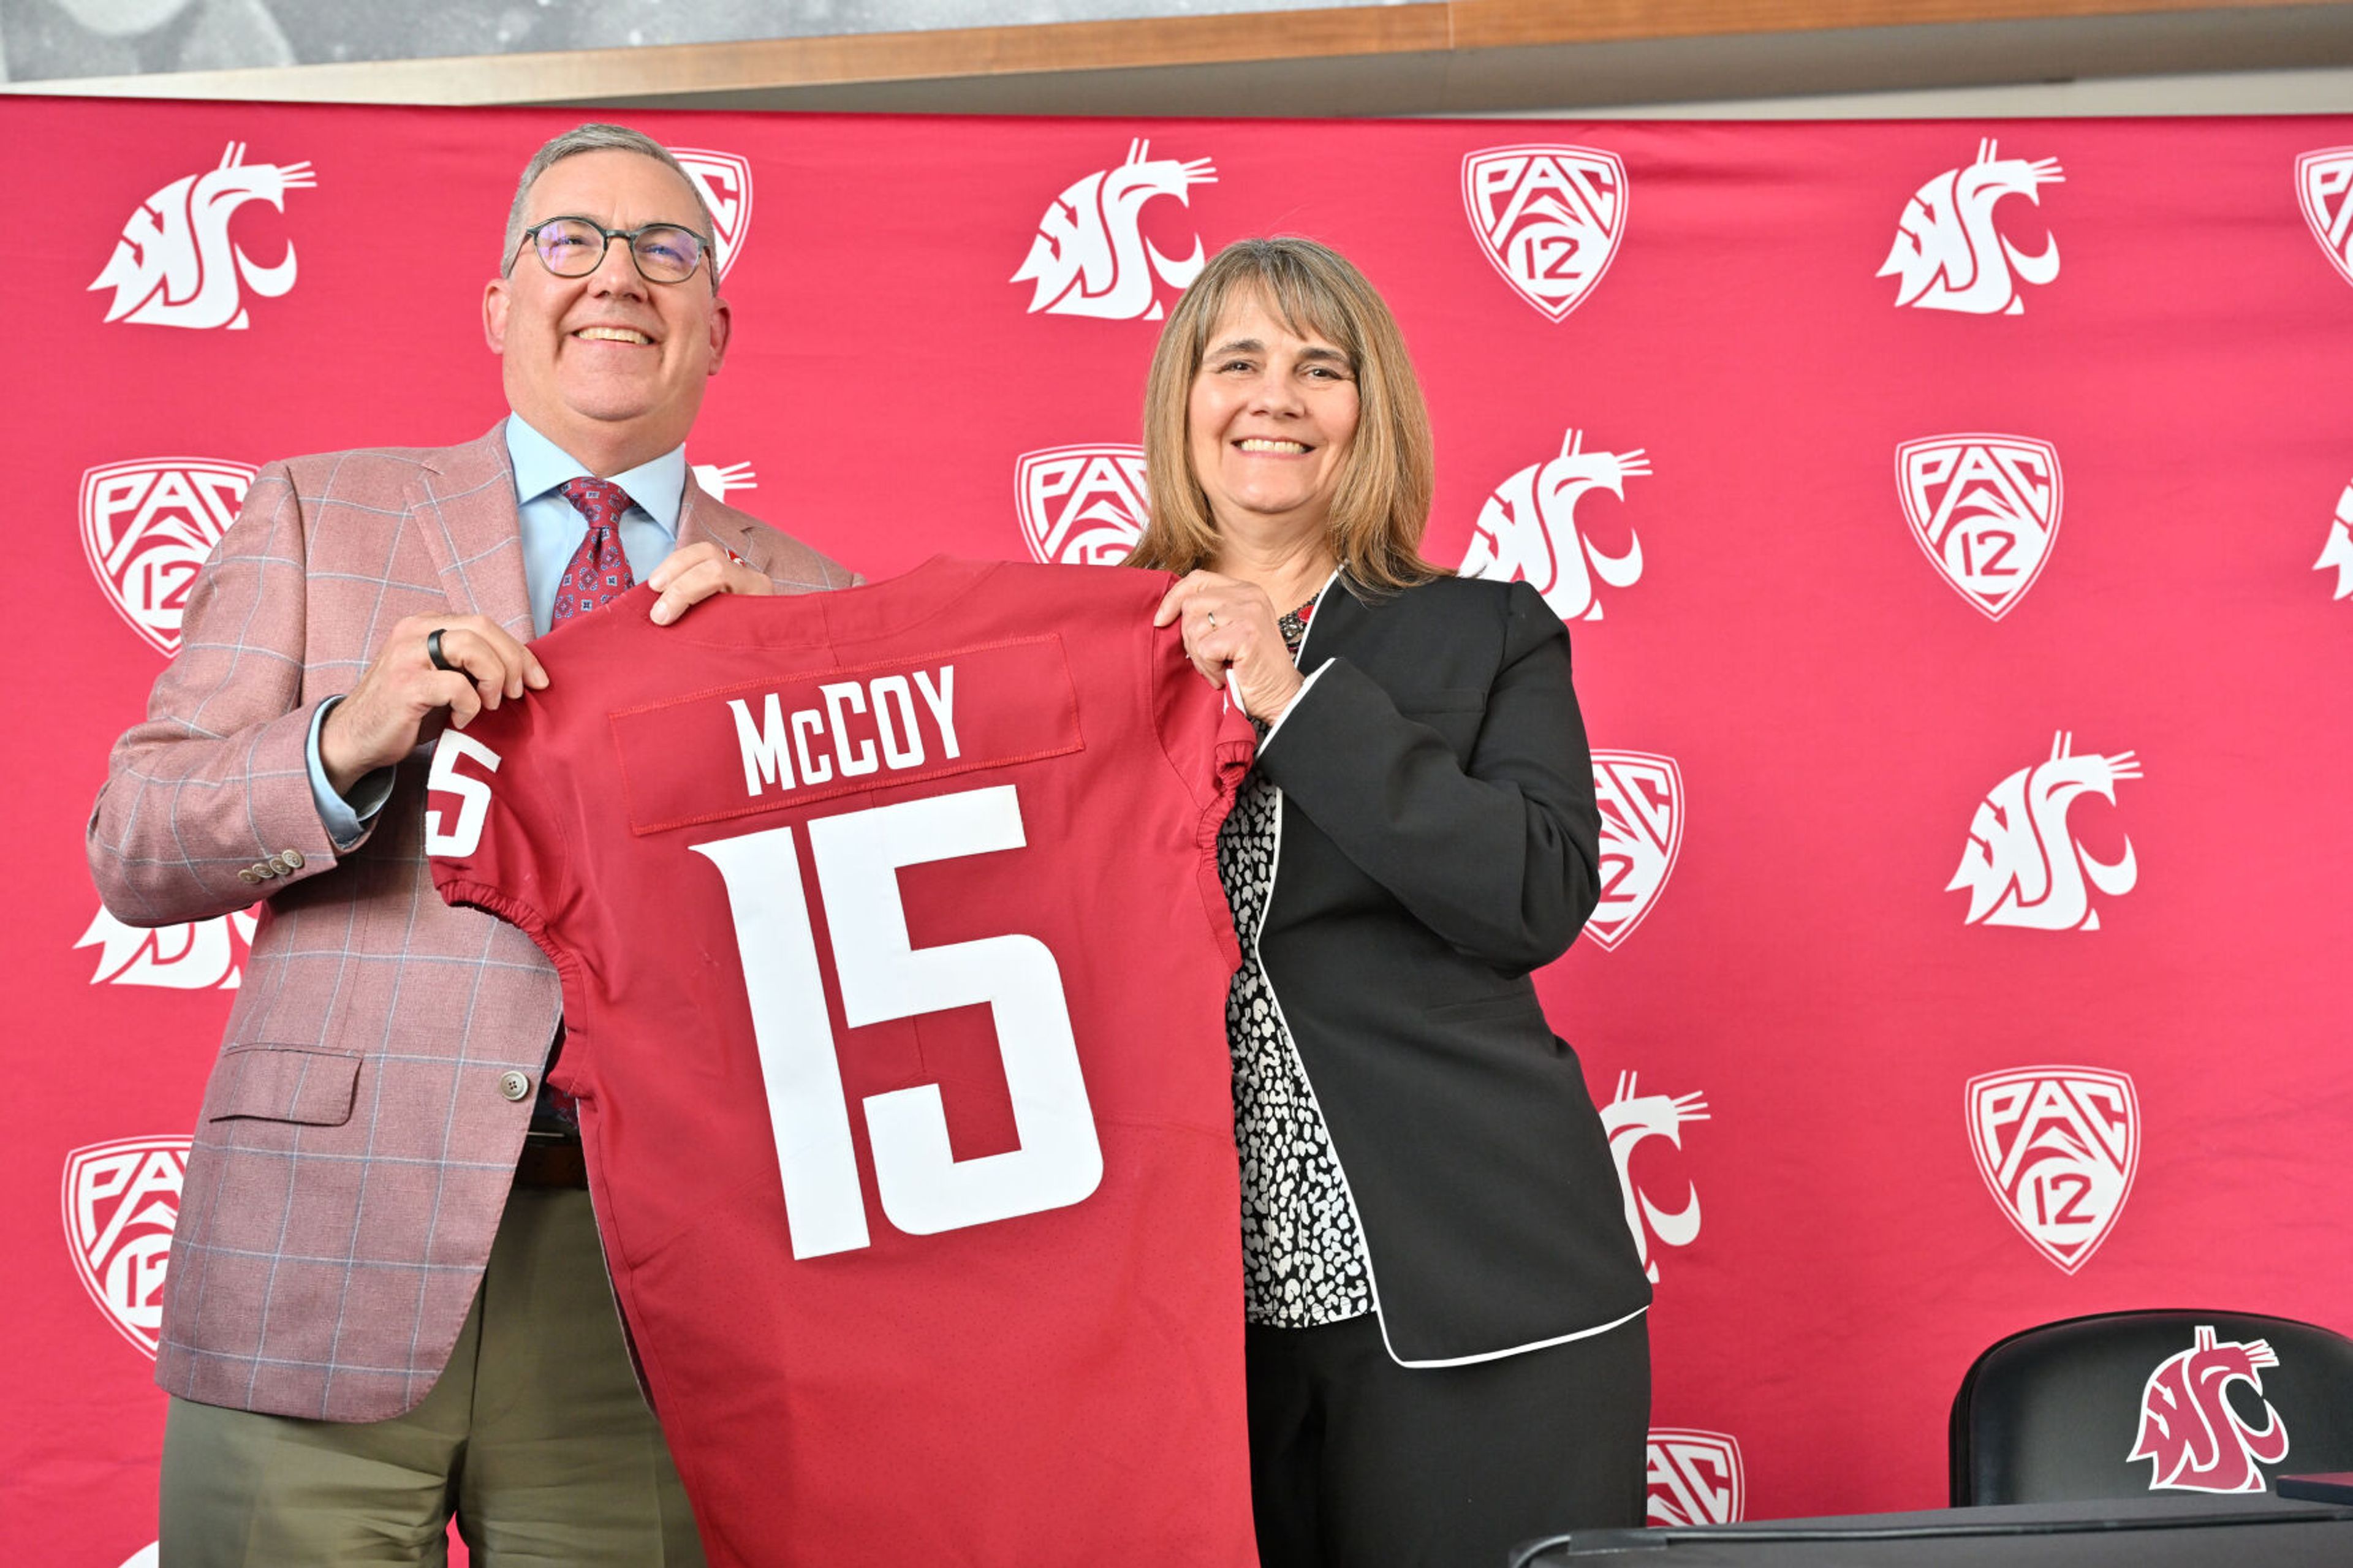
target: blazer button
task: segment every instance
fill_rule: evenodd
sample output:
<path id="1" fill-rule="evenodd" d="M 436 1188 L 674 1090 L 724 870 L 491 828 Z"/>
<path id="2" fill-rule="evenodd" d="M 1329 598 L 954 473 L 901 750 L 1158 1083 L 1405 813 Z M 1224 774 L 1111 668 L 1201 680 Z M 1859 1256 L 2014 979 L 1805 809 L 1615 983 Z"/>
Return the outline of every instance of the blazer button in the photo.
<path id="1" fill-rule="evenodd" d="M 530 1096 L 533 1088 L 531 1077 L 522 1071 L 511 1069 L 501 1074 L 498 1081 L 499 1093 L 509 1101 L 521 1101 Z"/>
<path id="2" fill-rule="evenodd" d="M 272 879 L 280 873 L 266 861 L 256 863 L 251 868 L 257 879 Z"/>
<path id="3" fill-rule="evenodd" d="M 290 848 L 280 857 L 290 870 L 300 870 L 305 865 L 305 858 L 299 849 Z"/>
<path id="4" fill-rule="evenodd" d="M 248 885 L 256 884 L 263 879 L 252 868 L 247 868 L 238 869 L 237 876 L 241 881 Z"/>
<path id="5" fill-rule="evenodd" d="M 290 863 L 281 856 L 272 855 L 266 862 L 275 875 L 286 875 L 290 873 L 293 868 Z"/>

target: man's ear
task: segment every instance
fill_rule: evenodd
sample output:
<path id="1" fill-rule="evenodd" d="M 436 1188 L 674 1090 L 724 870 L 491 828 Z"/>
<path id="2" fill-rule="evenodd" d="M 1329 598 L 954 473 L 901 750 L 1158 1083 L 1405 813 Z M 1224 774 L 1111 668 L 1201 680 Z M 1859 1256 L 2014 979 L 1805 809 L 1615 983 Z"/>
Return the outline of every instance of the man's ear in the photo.
<path id="1" fill-rule="evenodd" d="M 496 277 L 486 285 L 482 306 L 484 332 L 487 344 L 494 354 L 503 355 L 503 342 L 510 301 L 506 280 Z"/>
<path id="2" fill-rule="evenodd" d="M 709 330 L 711 352 L 709 371 L 715 375 L 722 367 L 732 335 L 732 308 L 724 298 L 714 301 Z"/>

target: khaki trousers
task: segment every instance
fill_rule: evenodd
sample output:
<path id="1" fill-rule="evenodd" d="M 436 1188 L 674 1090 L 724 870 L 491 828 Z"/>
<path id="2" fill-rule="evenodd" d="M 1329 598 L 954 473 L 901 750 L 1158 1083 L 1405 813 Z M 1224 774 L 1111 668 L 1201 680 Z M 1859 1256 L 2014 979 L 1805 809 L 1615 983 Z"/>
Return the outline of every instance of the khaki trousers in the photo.
<path id="1" fill-rule="evenodd" d="M 479 1293 L 445 1371 L 425 1400 L 405 1415 L 369 1424 L 304 1420 L 171 1400 L 161 1484 L 161 1568 L 259 1568 L 263 1565 L 443 1564 L 452 1516 L 479 1568 L 572 1568 L 590 1564 L 701 1568 L 705 1562 L 686 1498 L 663 1438 L 636 1384 L 585 1190 L 518 1187 L 511 1195 Z"/>

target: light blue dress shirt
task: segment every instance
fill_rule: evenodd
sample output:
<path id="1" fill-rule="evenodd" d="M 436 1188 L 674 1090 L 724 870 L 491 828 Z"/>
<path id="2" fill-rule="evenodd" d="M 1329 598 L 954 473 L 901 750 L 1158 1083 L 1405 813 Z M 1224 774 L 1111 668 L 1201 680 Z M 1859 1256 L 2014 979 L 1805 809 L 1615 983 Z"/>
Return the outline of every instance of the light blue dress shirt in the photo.
<path id="1" fill-rule="evenodd" d="M 591 476 L 588 468 L 512 413 L 504 431 L 517 489 L 522 555 L 534 637 L 550 629 L 554 597 L 563 571 L 586 535 L 586 520 L 558 490 L 570 479 Z M 621 543 L 634 576 L 641 582 L 674 550 L 688 470 L 683 446 L 610 479 L 632 499 L 618 525 Z M 339 849 L 357 840 L 388 797 L 394 778 L 391 768 L 377 769 L 355 783 L 349 798 L 335 793 L 320 756 L 319 737 L 325 718 L 341 698 L 321 702 L 309 731 L 307 758 L 311 790 L 323 826 Z"/>

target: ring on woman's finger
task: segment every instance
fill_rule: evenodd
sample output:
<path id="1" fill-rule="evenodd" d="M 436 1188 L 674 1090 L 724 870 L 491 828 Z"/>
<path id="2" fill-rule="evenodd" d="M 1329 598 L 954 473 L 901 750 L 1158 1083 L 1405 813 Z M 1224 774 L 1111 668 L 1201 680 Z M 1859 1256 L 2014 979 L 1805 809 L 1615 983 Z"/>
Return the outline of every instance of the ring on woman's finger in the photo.
<path id="1" fill-rule="evenodd" d="M 1218 623 L 1214 611 L 1207 611 L 1206 616 L 1206 623 L 1208 629 L 1216 629 Z"/>
<path id="2" fill-rule="evenodd" d="M 426 649 L 429 662 L 438 670 L 445 672 L 458 672 L 458 667 L 449 662 L 443 652 L 442 640 L 446 628 L 438 628 L 429 633 L 426 640 Z"/>

